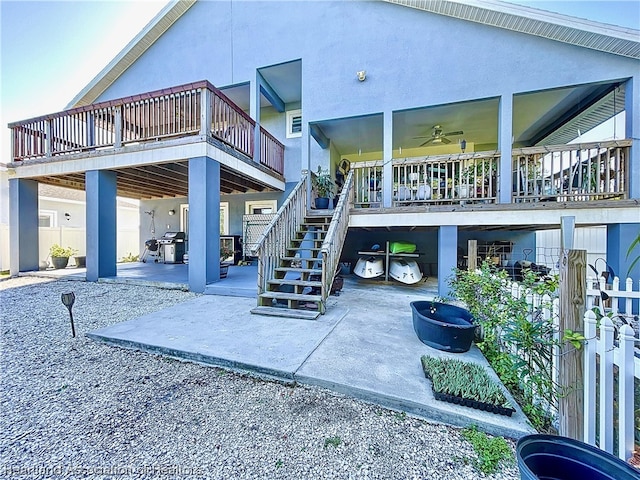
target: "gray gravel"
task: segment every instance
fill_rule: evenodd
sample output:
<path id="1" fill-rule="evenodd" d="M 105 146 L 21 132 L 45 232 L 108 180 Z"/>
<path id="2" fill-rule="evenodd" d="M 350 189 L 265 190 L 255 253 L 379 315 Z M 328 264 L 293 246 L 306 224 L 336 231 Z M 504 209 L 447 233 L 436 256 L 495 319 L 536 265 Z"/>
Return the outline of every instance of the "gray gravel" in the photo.
<path id="1" fill-rule="evenodd" d="M 492 477 L 486 477 L 473 467 L 474 451 L 455 428 L 428 422 L 315 387 L 285 385 L 227 371 L 95 343 L 84 336 L 86 332 L 152 312 L 194 297 L 192 293 L 136 286 L 60 281 L 25 277 L 0 281 L 1 340 L 0 427 L 0 478 L 358 478 L 519 479 L 515 462 Z M 78 336 L 72 339 L 68 314 L 60 299 L 61 292 L 75 291 L 76 303 L 73 310 Z"/>

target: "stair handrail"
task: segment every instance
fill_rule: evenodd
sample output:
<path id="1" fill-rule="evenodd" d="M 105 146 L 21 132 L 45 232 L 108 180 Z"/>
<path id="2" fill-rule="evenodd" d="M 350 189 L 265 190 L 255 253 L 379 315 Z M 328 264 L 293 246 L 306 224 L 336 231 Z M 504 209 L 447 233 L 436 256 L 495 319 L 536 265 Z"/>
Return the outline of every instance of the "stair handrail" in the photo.
<path id="1" fill-rule="evenodd" d="M 258 296 L 267 290 L 267 281 L 274 277 L 275 270 L 278 266 L 280 257 L 284 255 L 287 247 L 291 242 L 307 211 L 307 184 L 309 180 L 309 175 L 307 171 L 294 188 L 260 237 L 254 249 L 258 259 Z"/>
<path id="2" fill-rule="evenodd" d="M 351 196 L 353 185 L 353 169 L 348 174 L 339 197 L 335 210 L 320 251 L 322 258 L 322 282 L 321 293 L 323 306 L 326 304 L 326 299 L 329 297 L 332 284 L 336 273 L 344 242 L 348 230 L 349 220 L 349 212 Z"/>

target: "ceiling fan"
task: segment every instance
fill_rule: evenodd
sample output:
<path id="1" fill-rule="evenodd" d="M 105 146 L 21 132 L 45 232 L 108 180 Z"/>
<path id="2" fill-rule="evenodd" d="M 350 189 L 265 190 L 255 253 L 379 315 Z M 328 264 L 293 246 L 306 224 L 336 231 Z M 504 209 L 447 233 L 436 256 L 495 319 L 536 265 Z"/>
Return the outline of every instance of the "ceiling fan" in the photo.
<path id="1" fill-rule="evenodd" d="M 462 135 L 464 131 L 455 131 L 451 132 L 443 133 L 442 129 L 440 125 L 434 125 L 432 133 L 430 136 L 419 136 L 413 138 L 427 138 L 429 139 L 419 146 L 424 146 L 428 144 L 449 144 L 452 142 L 446 136 Z"/>

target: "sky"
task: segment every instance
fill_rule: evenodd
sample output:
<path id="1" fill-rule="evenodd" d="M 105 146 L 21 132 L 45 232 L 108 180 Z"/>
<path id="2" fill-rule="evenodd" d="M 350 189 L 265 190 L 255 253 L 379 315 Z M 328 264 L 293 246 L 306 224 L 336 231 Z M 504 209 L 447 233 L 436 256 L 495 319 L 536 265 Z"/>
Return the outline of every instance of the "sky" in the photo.
<path id="1" fill-rule="evenodd" d="M 9 130 L 6 123 L 64 110 L 67 105 L 135 36 L 168 2 L 164 0 L 92 0 L 58 1 L 0 0 L 0 123 L 3 133 L 0 137 L 0 164 L 9 162 Z M 625 27 L 640 29 L 640 0 L 606 1 L 577 1 L 572 0 L 554 1 L 514 1 L 519 4 Z"/>

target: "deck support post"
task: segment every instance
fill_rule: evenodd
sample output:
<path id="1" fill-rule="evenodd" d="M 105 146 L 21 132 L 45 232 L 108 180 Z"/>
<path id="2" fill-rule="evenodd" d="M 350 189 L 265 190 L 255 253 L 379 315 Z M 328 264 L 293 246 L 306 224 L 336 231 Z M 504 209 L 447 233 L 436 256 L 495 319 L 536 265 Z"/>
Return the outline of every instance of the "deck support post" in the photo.
<path id="1" fill-rule="evenodd" d="M 51 120 L 45 120 L 45 141 L 44 145 L 45 149 L 45 156 L 49 159 L 52 155 L 52 129 Z"/>
<path id="2" fill-rule="evenodd" d="M 383 195 L 382 200 L 384 208 L 389 208 L 392 206 L 393 194 L 393 166 L 392 162 L 393 154 L 393 113 L 390 111 L 385 111 L 383 117 L 384 124 L 383 137 L 383 146 L 384 150 L 383 155 L 383 171 L 382 175 L 383 181 Z"/>
<path id="3" fill-rule="evenodd" d="M 96 281 L 101 277 L 117 276 L 116 262 L 117 258 L 117 177 L 116 172 L 103 170 L 92 170 L 85 173 L 86 205 L 86 281 Z"/>
<path id="4" fill-rule="evenodd" d="M 504 94 L 500 97 L 499 108 L 498 143 L 498 147 L 500 151 L 500 158 L 498 171 L 499 177 L 499 181 L 497 202 L 501 204 L 506 204 L 511 203 L 512 197 L 512 139 L 513 133 L 512 129 L 513 115 L 513 98 L 511 93 Z"/>
<path id="5" fill-rule="evenodd" d="M 448 225 L 438 227 L 438 295 L 442 297 L 446 297 L 450 296 L 450 288 L 448 281 L 457 265 L 458 226 L 453 225 Z"/>
<path id="6" fill-rule="evenodd" d="M 558 403 L 559 434 L 578 440 L 583 440 L 584 422 L 584 396 L 583 392 L 584 374 L 583 349 L 577 349 L 569 342 L 563 342 L 560 347 L 560 354 L 558 360 L 558 380 L 560 392 Z M 566 250 L 561 252 L 559 294 L 559 333 L 562 338 L 564 331 L 584 332 L 584 317 L 586 306 L 586 250 Z"/>
<path id="7" fill-rule="evenodd" d="M 261 108 L 260 104 L 261 100 L 261 85 L 260 85 L 262 77 L 260 73 L 256 69 L 256 76 L 254 81 L 250 82 L 250 115 L 255 121 L 253 143 L 253 155 L 252 157 L 254 162 L 260 164 L 261 158 L 261 148 L 260 143 L 261 139 L 260 130 L 260 122 Z"/>
<path id="8" fill-rule="evenodd" d="M 210 135 L 212 122 L 212 93 L 207 87 L 202 87 L 200 91 L 201 95 L 200 135 L 206 138 Z"/>
<path id="9" fill-rule="evenodd" d="M 203 293 L 208 283 L 212 283 L 220 280 L 220 163 L 208 157 L 198 157 L 189 159 L 188 199 L 189 203 L 189 263 L 188 267 L 189 287 L 191 291 Z"/>
<path id="10" fill-rule="evenodd" d="M 16 275 L 20 272 L 38 270 L 39 266 L 38 193 L 38 181 L 24 179 L 9 179 L 10 210 L 9 214 L 10 248 L 10 275 Z"/>
<path id="11" fill-rule="evenodd" d="M 637 101 L 640 96 L 640 74 L 628 79 L 625 85 L 625 138 L 632 139 L 632 144 L 629 152 L 628 165 L 628 177 L 629 198 L 640 198 L 640 108 Z"/>

